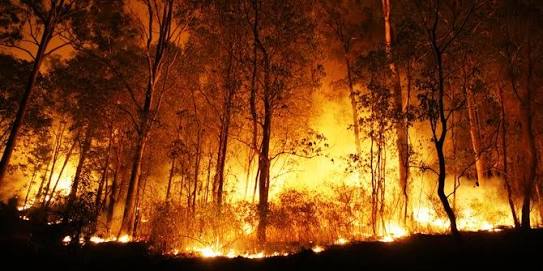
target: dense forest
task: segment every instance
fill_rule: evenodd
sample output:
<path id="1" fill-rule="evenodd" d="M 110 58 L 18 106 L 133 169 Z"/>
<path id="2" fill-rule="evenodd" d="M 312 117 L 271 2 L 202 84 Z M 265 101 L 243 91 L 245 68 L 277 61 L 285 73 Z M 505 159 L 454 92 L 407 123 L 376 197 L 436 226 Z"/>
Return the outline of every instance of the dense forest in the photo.
<path id="1" fill-rule="evenodd" d="M 294 247 L 306 244 L 341 244 L 354 240 L 392 240 L 416 233 L 449 233 L 460 239 L 467 231 L 525 230 L 543 225 L 543 110 L 543 2 L 535 0 L 86 0 L 0 0 L 0 194 L 4 208 L 16 207 L 19 218 L 42 226 L 59 226 L 58 244 L 115 241 L 144 241 L 160 252 L 202 251 L 210 255 Z"/>

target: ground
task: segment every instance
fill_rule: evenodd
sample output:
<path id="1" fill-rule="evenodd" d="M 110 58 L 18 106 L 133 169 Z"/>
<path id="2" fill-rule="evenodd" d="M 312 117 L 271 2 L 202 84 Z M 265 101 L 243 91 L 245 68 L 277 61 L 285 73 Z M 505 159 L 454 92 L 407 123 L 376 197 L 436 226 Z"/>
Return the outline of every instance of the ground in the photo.
<path id="1" fill-rule="evenodd" d="M 416 235 L 403 240 L 389 243 L 373 242 L 363 242 L 329 248 L 317 254 L 309 250 L 304 250 L 295 255 L 262 259 L 229 258 L 189 258 L 154 255 L 148 252 L 144 244 L 130 244 L 106 243 L 78 248 L 55 246 L 40 246 L 23 239 L 2 240 L 0 245 L 4 251 L 1 255 L 3 267 L 13 265 L 29 270 L 33 267 L 48 270 L 54 269 L 61 270 L 235 270 L 397 270 L 475 270 L 507 269 L 516 270 L 521 266 L 534 265 L 533 270 L 542 270 L 543 234 L 543 230 L 533 230 L 526 233 L 519 233 L 510 231 L 497 233 L 464 233 L 462 243 L 458 243 L 448 236 Z"/>
<path id="2" fill-rule="evenodd" d="M 6 223 L 14 214 L 0 217 L 0 267 L 14 266 L 26 270 L 40 269 L 45 270 L 202 270 L 252 270 L 256 271 L 317 270 L 498 270 L 506 269 L 511 270 L 543 270 L 543 230 L 539 229 L 521 232 L 513 230 L 494 232 L 463 233 L 461 242 L 447 235 L 414 235 L 404 239 L 389 243 L 379 242 L 358 242 L 340 246 L 333 246 L 320 253 L 316 253 L 308 249 L 289 256 L 260 259 L 229 258 L 194 258 L 166 256 L 151 253 L 143 243 L 105 243 L 80 247 L 64 246 L 57 241 L 60 237 L 54 227 L 40 230 L 27 222 Z"/>

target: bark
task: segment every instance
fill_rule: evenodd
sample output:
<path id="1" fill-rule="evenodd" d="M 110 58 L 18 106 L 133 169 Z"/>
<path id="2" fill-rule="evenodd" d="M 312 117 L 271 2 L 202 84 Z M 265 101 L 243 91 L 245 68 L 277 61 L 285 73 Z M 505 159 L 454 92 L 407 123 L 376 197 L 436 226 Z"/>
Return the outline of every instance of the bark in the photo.
<path id="1" fill-rule="evenodd" d="M 384 17 L 385 39 L 385 49 L 391 75 L 393 87 L 393 96 L 394 108 L 398 114 L 398 118 L 395 125 L 396 135 L 397 137 L 396 142 L 398 157 L 399 181 L 404 201 L 404 215 L 403 219 L 405 224 L 407 217 L 408 195 L 409 163 L 408 124 L 406 118 L 404 117 L 406 108 L 403 105 L 403 101 L 401 85 L 399 73 L 394 58 L 392 48 L 392 32 L 390 15 L 391 11 L 390 0 L 382 0 L 383 13 Z"/>
<path id="2" fill-rule="evenodd" d="M 4 151 L 0 160 L 0 186 L 1 186 L 7 172 L 11 157 L 18 139 L 18 135 L 24 120 L 26 111 L 28 106 L 28 102 L 34 88 L 46 51 L 48 45 L 52 37 L 55 27 L 56 20 L 55 7 L 52 6 L 44 24 L 44 28 L 30 75 L 21 98 L 14 121 L 10 130 L 9 136 L 5 146 Z"/>

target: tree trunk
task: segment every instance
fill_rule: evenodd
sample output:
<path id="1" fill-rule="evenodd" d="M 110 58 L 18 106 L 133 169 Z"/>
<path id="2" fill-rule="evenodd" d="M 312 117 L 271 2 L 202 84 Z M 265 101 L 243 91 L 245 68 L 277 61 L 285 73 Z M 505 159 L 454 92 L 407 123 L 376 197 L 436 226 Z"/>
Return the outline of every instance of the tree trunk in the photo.
<path id="1" fill-rule="evenodd" d="M 196 199 L 197 195 L 198 181 L 200 170 L 201 155 L 202 141 L 202 130 L 198 127 L 197 151 L 195 159 L 195 163 L 193 179 L 193 186 L 191 200 L 190 205 L 192 214 L 195 215 L 196 207 Z"/>
<path id="2" fill-rule="evenodd" d="M 385 41 L 385 49 L 391 75 L 394 93 L 393 94 L 394 107 L 399 117 L 396 121 L 395 127 L 397 139 L 396 141 L 398 157 L 399 181 L 403 196 L 404 202 L 404 215 L 403 219 L 405 224 L 407 217 L 408 195 L 409 162 L 408 124 L 405 116 L 405 108 L 403 105 L 403 101 L 401 85 L 399 73 L 394 58 L 392 48 L 392 32 L 390 15 L 391 11 L 390 0 L 382 0 L 383 13 L 384 17 Z"/>
<path id="3" fill-rule="evenodd" d="M 172 157 L 171 161 L 171 165 L 168 179 L 168 183 L 167 188 L 165 201 L 168 205 L 170 201 L 171 189 L 172 182 L 175 171 L 176 157 Z"/>
<path id="4" fill-rule="evenodd" d="M 76 199 L 77 194 L 79 186 L 81 180 L 81 176 L 85 162 L 86 162 L 87 156 L 91 147 L 92 135 L 92 127 L 87 127 L 80 150 L 80 158 L 77 166 L 69 196 L 66 209 L 68 213 L 72 211 L 73 205 Z"/>
<path id="5" fill-rule="evenodd" d="M 232 101 L 234 92 L 231 86 L 232 82 L 227 82 L 227 92 L 226 98 L 224 104 L 224 112 L 222 118 L 221 130 L 219 142 L 219 148 L 217 158 L 216 171 L 215 178 L 217 185 L 216 198 L 216 202 L 217 208 L 220 212 L 223 200 L 224 171 L 227 151 L 230 124 L 231 114 Z M 228 76 L 228 80 L 231 78 Z"/>
<path id="6" fill-rule="evenodd" d="M 508 161 L 507 140 L 507 121 L 504 100 L 503 88 L 500 86 L 499 91 L 501 106 L 501 118 L 502 118 L 500 130 L 502 152 L 503 174 L 504 183 L 508 197 L 508 201 L 511 212 L 512 217 L 515 227 L 515 228 L 519 228 L 520 224 L 517 213 L 516 214 L 516 209 L 513 197 L 512 188 L 509 179 Z"/>
<path id="7" fill-rule="evenodd" d="M 436 67 L 438 88 L 437 112 L 438 116 L 430 116 L 432 122 L 436 122 L 432 128 L 433 132 L 433 140 L 438 158 L 439 163 L 438 186 L 437 193 L 440 200 L 449 219 L 451 234 L 460 241 L 460 234 L 457 228 L 455 212 L 451 208 L 444 190 L 445 189 L 446 175 L 446 165 L 445 156 L 443 148 L 446 140 L 447 128 L 447 119 L 445 113 L 445 107 L 444 103 L 445 93 L 444 80 L 445 82 L 443 67 L 442 52 L 437 43 L 436 24 L 434 24 L 430 39 Z M 436 134 L 437 126 L 437 122 L 439 122 L 440 132 L 438 137 Z M 436 7 L 436 19 L 438 11 Z"/>
<path id="8" fill-rule="evenodd" d="M 146 34 L 148 39 L 146 43 L 148 70 L 147 85 L 145 91 L 145 100 L 143 106 L 137 104 L 139 111 L 139 117 L 136 129 L 138 134 L 135 145 L 135 152 L 129 181 L 122 222 L 119 236 L 123 234 L 132 235 L 133 233 L 137 195 L 141 174 L 141 166 L 146 144 L 151 126 L 154 120 L 155 115 L 159 108 L 159 105 L 154 105 L 155 90 L 161 75 L 162 67 L 164 63 L 164 54 L 166 53 L 171 37 L 171 33 L 172 19 L 174 7 L 173 1 L 169 0 L 164 3 L 162 14 L 158 15 L 153 14 L 153 8 L 149 2 L 147 6 L 148 10 L 148 28 L 150 32 Z M 155 19 L 157 19 L 159 30 L 157 38 L 157 44 L 153 47 L 153 28 L 155 24 Z M 154 54 L 150 53 L 154 50 Z"/>
<path id="9" fill-rule="evenodd" d="M 465 87 L 466 94 L 466 98 L 468 110 L 469 125 L 470 129 L 469 129 L 472 146 L 475 157 L 475 162 L 477 177 L 477 184 L 480 184 L 487 176 L 487 163 L 482 151 L 481 142 L 481 135 L 478 111 L 475 104 L 473 91 L 467 87 Z"/>
<path id="10" fill-rule="evenodd" d="M 133 231 L 134 224 L 135 218 L 135 208 L 137 193 L 136 193 L 138 188 L 141 175 L 141 167 L 145 146 L 146 140 L 146 136 L 140 133 L 137 140 L 134 156 L 132 163 L 130 176 L 123 214 L 121 228 L 119 232 L 119 236 L 124 235 L 131 235 Z"/>
<path id="11" fill-rule="evenodd" d="M 111 151 L 112 147 L 113 135 L 113 131 L 111 131 L 109 136 L 108 145 L 105 164 L 104 165 L 102 169 L 102 173 L 99 184 L 97 192 L 95 201 L 96 211 L 96 216 L 98 216 L 101 210 L 102 206 L 102 198 L 103 190 L 105 189 L 107 190 L 108 168 L 109 169 Z M 106 192 L 107 195 L 107 191 Z"/>
<path id="12" fill-rule="evenodd" d="M 57 136 L 56 135 L 55 146 L 53 152 L 51 169 L 49 175 L 48 180 L 45 187 L 44 188 L 43 203 L 42 201 L 43 206 L 49 199 L 47 198 L 49 194 L 49 190 L 51 185 L 52 178 L 55 170 L 56 163 L 58 160 L 58 158 L 60 151 L 62 143 L 64 131 L 64 124 L 63 122 L 59 128 L 59 130 Z"/>
<path id="13" fill-rule="evenodd" d="M 74 141 L 70 147 L 70 148 L 67 154 L 64 162 L 62 166 L 56 181 L 51 191 L 49 199 L 48 198 L 44 204 L 44 207 L 47 208 L 52 200 L 57 187 L 62 175 L 69 160 L 70 159 L 76 144 L 76 143 L 75 139 Z"/>
<path id="14" fill-rule="evenodd" d="M 10 131 L 8 139 L 5 146 L 4 151 L 0 160 L 0 187 L 4 180 L 9 164 L 11 157 L 17 141 L 17 138 L 23 122 L 27 108 L 29 99 L 31 95 L 41 67 L 46 51 L 48 45 L 54 32 L 55 18 L 52 7 L 50 13 L 47 17 L 38 49 L 36 54 L 31 72 L 23 93 L 23 95 L 19 104 L 15 118 Z"/>
<path id="15" fill-rule="evenodd" d="M 268 201 L 269 185 L 270 169 L 269 148 L 271 133 L 271 113 L 269 106 L 271 106 L 267 105 L 265 110 L 264 117 L 265 118 L 263 128 L 262 146 L 261 153 L 259 160 L 260 175 L 259 178 L 259 203 L 258 205 L 259 221 L 257 229 L 257 239 L 260 245 L 264 245 L 266 241 L 267 214 L 268 212 Z"/>
<path id="16" fill-rule="evenodd" d="M 524 176 L 523 198 L 521 226 L 522 229 L 531 229 L 530 216 L 531 207 L 530 207 L 534 189 L 536 182 L 537 158 L 536 156 L 537 152 L 537 148 L 535 142 L 535 136 L 533 132 L 533 119 L 531 107 L 531 98 L 528 98 L 521 110 L 522 128 L 525 139 L 528 145 L 524 151 L 526 156 L 525 157 L 527 171 Z"/>
<path id="17" fill-rule="evenodd" d="M 24 203 L 23 204 L 23 208 L 26 208 L 27 206 L 28 200 L 30 193 L 32 187 L 36 176 L 38 171 L 39 167 L 35 165 L 34 167 L 32 176 L 28 184 L 27 191 L 25 197 Z"/>
<path id="18" fill-rule="evenodd" d="M 349 96 L 352 110 L 353 126 L 354 137 L 355 141 L 356 155 L 359 156 L 361 155 L 360 131 L 358 105 L 356 101 L 356 94 L 354 89 L 354 85 L 352 77 L 352 69 L 350 61 L 346 56 L 345 60 L 347 72 L 347 76 L 349 88 Z"/>
<path id="19" fill-rule="evenodd" d="M 527 67 L 526 96 L 524 101 L 520 100 L 521 106 L 520 115 L 521 121 L 521 129 L 524 136 L 524 140 L 527 145 L 524 151 L 527 170 L 524 176 L 523 199 L 522 209 L 521 228 L 526 230 L 531 228 L 530 217 L 531 208 L 530 207 L 534 189 L 536 184 L 537 176 L 537 148 L 535 140 L 535 135 L 533 129 L 533 116 L 532 103 L 534 98 L 533 95 L 534 90 L 532 84 L 534 72 L 533 70 L 532 47 L 531 41 L 529 41 L 527 48 Z"/>
<path id="20" fill-rule="evenodd" d="M 110 191 L 108 207 L 106 220 L 108 233 L 111 233 L 112 227 L 113 218 L 115 210 L 115 205 L 117 201 L 120 188 L 118 188 L 119 184 L 118 178 L 121 167 L 121 156 L 123 152 L 124 138 L 122 135 L 117 144 L 116 155 L 115 167 Z"/>

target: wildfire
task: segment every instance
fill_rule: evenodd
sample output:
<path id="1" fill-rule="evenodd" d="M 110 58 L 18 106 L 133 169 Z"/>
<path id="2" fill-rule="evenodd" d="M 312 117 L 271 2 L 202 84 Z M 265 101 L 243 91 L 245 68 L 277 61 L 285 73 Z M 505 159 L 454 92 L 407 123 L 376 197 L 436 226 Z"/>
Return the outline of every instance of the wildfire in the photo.
<path id="1" fill-rule="evenodd" d="M 131 238 L 127 235 L 123 235 L 118 238 L 117 237 L 113 237 L 103 238 L 95 235 L 95 236 L 90 237 L 89 241 L 95 244 L 97 244 L 107 242 L 114 242 L 127 243 L 131 241 Z"/>
<path id="2" fill-rule="evenodd" d="M 318 254 L 319 253 L 323 252 L 325 249 L 321 246 L 314 246 L 312 249 L 313 252 Z"/>
<path id="3" fill-rule="evenodd" d="M 201 256 L 206 258 L 222 256 L 224 255 L 218 251 L 217 251 L 210 247 L 203 247 L 205 248 L 196 249 L 197 252 L 199 252 Z"/>
<path id="4" fill-rule="evenodd" d="M 196 248 L 192 250 L 198 254 L 198 255 L 204 258 L 212 258 L 219 257 L 234 258 L 238 257 L 251 259 L 255 259 L 271 257 L 282 256 L 286 256 L 289 254 L 287 253 L 274 252 L 270 254 L 266 254 L 266 253 L 262 251 L 255 253 L 239 253 L 232 249 L 228 250 L 226 253 L 214 248 L 210 246 L 205 246 L 207 247 Z M 174 250 L 174 255 L 178 255 L 178 250 Z"/>
<path id="5" fill-rule="evenodd" d="M 345 245 L 349 243 L 349 240 L 348 240 L 344 238 L 338 238 L 340 239 L 336 240 L 335 244 L 338 245 Z"/>
<path id="6" fill-rule="evenodd" d="M 391 223 L 387 225 L 386 230 L 387 234 L 382 238 L 380 240 L 384 242 L 391 242 L 397 240 L 397 239 L 405 237 L 409 235 L 409 233 L 406 229 L 399 225 L 394 223 Z"/>

